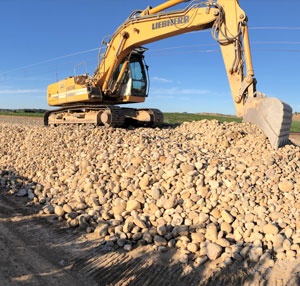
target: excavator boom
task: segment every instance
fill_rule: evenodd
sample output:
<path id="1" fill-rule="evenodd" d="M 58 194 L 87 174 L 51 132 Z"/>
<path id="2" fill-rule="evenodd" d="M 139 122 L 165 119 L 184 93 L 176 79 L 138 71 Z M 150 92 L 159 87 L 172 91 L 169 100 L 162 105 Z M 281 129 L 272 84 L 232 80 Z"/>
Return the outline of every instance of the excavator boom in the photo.
<path id="1" fill-rule="evenodd" d="M 136 109 L 112 107 L 113 105 L 140 102 L 144 102 L 148 89 L 147 72 L 144 62 L 144 52 L 143 45 L 185 33 L 207 29 L 211 29 L 212 35 L 220 45 L 235 107 L 237 117 L 243 117 L 245 122 L 252 122 L 261 128 L 269 139 L 271 144 L 275 149 L 285 144 L 288 140 L 289 132 L 291 124 L 292 110 L 290 106 L 275 98 L 266 98 L 264 94 L 256 91 L 256 83 L 251 56 L 246 14 L 239 6 L 238 0 L 199 1 L 179 0 L 170 0 L 153 8 L 149 7 L 144 10 L 136 10 L 129 17 L 115 32 L 108 41 L 103 41 L 99 52 L 100 60 L 93 76 L 85 75 L 69 78 L 49 86 L 48 91 L 48 103 L 53 106 L 63 106 L 57 111 L 50 111 L 45 116 L 45 124 L 76 123 L 84 123 L 89 122 L 117 127 L 122 125 L 129 121 L 143 122 L 153 126 L 160 126 L 163 121 L 162 113 L 157 110 Z M 166 9 L 183 2 L 190 2 L 185 9 L 170 11 Z M 102 48 L 106 44 L 106 50 L 102 56 Z"/>

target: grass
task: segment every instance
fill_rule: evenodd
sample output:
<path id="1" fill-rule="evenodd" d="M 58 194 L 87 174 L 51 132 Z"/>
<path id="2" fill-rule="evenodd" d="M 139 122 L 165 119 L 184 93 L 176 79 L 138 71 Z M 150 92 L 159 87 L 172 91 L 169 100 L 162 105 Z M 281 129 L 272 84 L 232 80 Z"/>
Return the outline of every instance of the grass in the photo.
<path id="1" fill-rule="evenodd" d="M 8 112 L 2 111 L 1 110 L 0 115 L 16 116 L 34 117 L 43 117 L 43 113 L 37 113 L 21 112 Z"/>
<path id="2" fill-rule="evenodd" d="M 164 119 L 166 123 L 173 124 L 185 122 L 196 121 L 202 120 L 206 119 L 211 120 L 215 119 L 221 122 L 231 122 L 233 121 L 241 123 L 243 121 L 239 118 L 227 116 L 217 115 L 203 115 L 199 114 L 179 113 L 164 113 Z"/>
<path id="3" fill-rule="evenodd" d="M 291 132 L 300 132 L 300 121 L 293 121 L 292 124 L 291 128 Z"/>
<path id="4" fill-rule="evenodd" d="M 171 124 L 178 124 L 184 122 L 197 121 L 206 119 L 211 120 L 215 119 L 221 122 L 242 122 L 242 119 L 234 117 L 229 116 L 215 115 L 189 114 L 191 113 L 164 113 L 165 122 Z M 4 112 L 0 112 L 0 115 L 18 116 L 37 117 L 43 117 L 43 113 L 18 112 L 6 112 L 2 111 Z M 293 121 L 292 124 L 291 128 L 291 132 L 300 132 L 300 121 Z"/>

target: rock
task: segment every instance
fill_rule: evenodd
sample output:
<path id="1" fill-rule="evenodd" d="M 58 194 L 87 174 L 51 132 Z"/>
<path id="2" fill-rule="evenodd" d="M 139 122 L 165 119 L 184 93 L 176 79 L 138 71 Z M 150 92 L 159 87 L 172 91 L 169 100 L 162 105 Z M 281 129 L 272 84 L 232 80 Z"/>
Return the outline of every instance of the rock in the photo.
<path id="1" fill-rule="evenodd" d="M 250 249 L 249 254 L 249 258 L 251 262 L 258 262 L 263 252 L 263 249 L 260 247 L 254 247 Z"/>
<path id="2" fill-rule="evenodd" d="M 204 223 L 208 221 L 209 217 L 209 215 L 203 212 L 201 212 L 199 216 L 199 223 Z"/>
<path id="3" fill-rule="evenodd" d="M 159 252 L 167 252 L 168 250 L 168 248 L 164 246 L 159 246 L 158 249 Z"/>
<path id="4" fill-rule="evenodd" d="M 126 209 L 126 202 L 123 200 L 118 200 L 117 202 L 116 200 L 116 204 L 112 209 L 112 210 L 115 216 L 118 215 L 122 214 Z"/>
<path id="5" fill-rule="evenodd" d="M 136 225 L 141 228 L 143 229 L 147 228 L 146 223 L 140 219 L 139 218 L 135 218 L 133 221 L 135 224 Z"/>
<path id="6" fill-rule="evenodd" d="M 94 232 L 97 235 L 101 238 L 103 238 L 107 235 L 108 231 L 108 225 L 106 224 L 102 224 L 98 226 L 97 226 Z"/>
<path id="7" fill-rule="evenodd" d="M 189 251 L 194 253 L 198 251 L 198 249 L 199 249 L 197 244 L 195 243 L 189 243 L 187 246 L 187 248 Z"/>
<path id="8" fill-rule="evenodd" d="M 209 224 L 207 227 L 205 236 L 207 239 L 213 241 L 211 242 L 215 242 L 217 239 L 217 227 L 213 224 Z"/>
<path id="9" fill-rule="evenodd" d="M 231 233 L 232 232 L 232 228 L 230 224 L 226 222 L 222 222 L 221 225 L 221 230 L 227 233 Z"/>
<path id="10" fill-rule="evenodd" d="M 261 241 L 263 239 L 263 235 L 261 233 L 257 232 L 252 232 L 249 239 L 251 242 L 257 241 Z"/>
<path id="11" fill-rule="evenodd" d="M 276 236 L 275 234 L 272 240 L 274 249 L 276 251 L 280 248 L 282 247 L 283 243 L 284 239 L 285 240 L 284 236 L 280 234 L 276 234 Z"/>
<path id="12" fill-rule="evenodd" d="M 45 208 L 43 210 L 45 214 L 53 214 L 54 212 L 54 207 L 52 205 L 49 205 L 45 206 Z"/>
<path id="13" fill-rule="evenodd" d="M 208 259 L 208 258 L 207 256 L 203 256 L 201 257 L 197 257 L 195 260 L 195 267 L 198 267 L 204 264 Z"/>
<path id="14" fill-rule="evenodd" d="M 144 241 L 145 241 L 150 244 L 151 242 L 152 244 L 153 239 L 150 233 L 149 232 L 145 232 L 143 235 L 143 237 Z"/>
<path id="15" fill-rule="evenodd" d="M 182 225 L 181 225 L 177 227 L 177 233 L 181 236 L 187 236 L 189 234 L 189 230 L 188 226 Z"/>
<path id="16" fill-rule="evenodd" d="M 275 263 L 274 262 L 271 258 L 271 257 L 270 253 L 265 253 L 260 257 L 259 262 L 259 264 L 264 267 L 266 268 L 274 265 L 271 265 Z"/>
<path id="17" fill-rule="evenodd" d="M 132 239 L 135 241 L 137 241 L 141 239 L 143 235 L 141 232 L 136 232 L 138 233 L 134 233 L 132 236 Z"/>
<path id="18" fill-rule="evenodd" d="M 157 246 L 166 246 L 167 244 L 166 238 L 165 240 L 163 237 L 162 237 L 158 235 L 155 235 L 154 238 L 154 244 Z"/>
<path id="19" fill-rule="evenodd" d="M 60 217 L 62 217 L 65 213 L 66 212 L 62 209 L 64 208 L 60 206 L 56 206 L 54 210 L 55 214 Z"/>
<path id="20" fill-rule="evenodd" d="M 224 210 L 221 212 L 221 216 L 224 220 L 226 222 L 230 224 L 234 221 L 234 219 L 232 215 L 226 210 Z"/>
<path id="21" fill-rule="evenodd" d="M 240 251 L 240 255 L 244 258 L 246 258 L 249 253 L 249 252 L 251 248 L 250 246 L 246 246 Z"/>
<path id="22" fill-rule="evenodd" d="M 27 192 L 26 189 L 20 189 L 16 194 L 16 196 L 21 197 L 27 196 Z"/>
<path id="23" fill-rule="evenodd" d="M 215 180 L 209 180 L 209 182 L 208 182 L 210 186 L 210 188 L 214 190 L 218 188 L 219 186 L 219 182 Z"/>
<path id="24" fill-rule="evenodd" d="M 283 249 L 287 251 L 289 251 L 291 248 L 291 242 L 287 239 L 285 239 L 282 244 Z"/>
<path id="25" fill-rule="evenodd" d="M 277 234 L 279 231 L 278 227 L 274 225 L 270 224 L 266 224 L 263 228 L 263 232 L 266 234 Z"/>
<path id="26" fill-rule="evenodd" d="M 188 164 L 183 163 L 185 164 L 181 164 L 180 168 L 183 173 L 185 174 L 189 172 L 194 170 L 196 168 L 192 165 Z"/>
<path id="27" fill-rule="evenodd" d="M 72 218 L 69 222 L 69 226 L 73 228 L 77 227 L 79 224 L 79 222 L 77 218 L 73 219 Z"/>
<path id="28" fill-rule="evenodd" d="M 140 203 L 138 201 L 134 200 L 129 200 L 127 203 L 126 210 L 128 211 L 139 210 L 141 207 Z"/>
<path id="29" fill-rule="evenodd" d="M 79 216 L 79 228 L 82 230 L 86 230 L 89 226 L 88 222 L 87 222 L 85 217 L 81 216 L 80 218 Z"/>
<path id="30" fill-rule="evenodd" d="M 131 251 L 132 249 L 132 245 L 130 244 L 125 244 L 123 248 L 125 251 Z"/>
<path id="31" fill-rule="evenodd" d="M 140 188 L 143 190 L 147 188 L 150 182 L 150 176 L 147 174 L 145 174 L 141 180 L 139 184 Z"/>
<path id="32" fill-rule="evenodd" d="M 172 169 L 166 172 L 167 179 L 168 178 L 172 178 L 177 174 L 176 170 Z"/>
<path id="33" fill-rule="evenodd" d="M 221 215 L 220 211 L 216 208 L 214 208 L 211 213 L 211 214 L 214 218 L 218 219 L 222 216 Z"/>
<path id="34" fill-rule="evenodd" d="M 124 239 L 118 239 L 117 241 L 117 245 L 122 248 L 125 246 L 126 242 L 126 240 Z"/>
<path id="35" fill-rule="evenodd" d="M 28 197 L 30 200 L 34 199 L 35 196 L 34 195 L 32 192 L 28 192 Z"/>
<path id="36" fill-rule="evenodd" d="M 71 211 L 71 212 L 66 214 L 66 216 L 65 214 L 66 218 L 73 219 L 77 217 L 78 216 L 77 212 L 73 211 Z"/>
<path id="37" fill-rule="evenodd" d="M 296 253 L 297 255 L 296 251 L 291 250 L 287 250 L 289 251 L 286 251 L 286 257 L 288 258 L 292 258 L 296 257 Z"/>
<path id="38" fill-rule="evenodd" d="M 173 216 L 171 224 L 173 226 L 180 226 L 183 222 L 183 218 L 180 214 L 176 213 L 173 215 Z"/>
<path id="39" fill-rule="evenodd" d="M 72 212 L 72 208 L 67 204 L 64 204 L 63 207 L 63 209 L 65 213 L 69 213 Z"/>
<path id="40" fill-rule="evenodd" d="M 201 233 L 192 233 L 191 236 L 192 242 L 196 243 L 200 243 L 204 241 L 205 241 L 205 236 Z"/>
<path id="41" fill-rule="evenodd" d="M 281 181 L 278 185 L 279 189 L 283 192 L 289 192 L 293 190 L 294 188 L 294 184 L 290 181 L 288 180 L 285 180 Z"/>
<path id="42" fill-rule="evenodd" d="M 188 255 L 186 254 L 181 254 L 179 257 L 179 262 L 181 262 L 183 264 L 187 264 L 188 262 Z"/>
<path id="43" fill-rule="evenodd" d="M 158 251 L 165 251 L 167 247 L 181 247 L 186 262 L 190 257 L 196 266 L 197 257 L 207 257 L 209 242 L 218 245 L 224 252 L 217 267 L 222 268 L 231 263 L 233 259 L 240 262 L 249 255 L 251 248 L 251 259 L 260 265 L 265 253 L 272 254 L 271 264 L 277 259 L 300 257 L 300 221 L 299 217 L 300 203 L 299 146 L 287 145 L 274 153 L 264 135 L 256 126 L 246 123 L 241 124 L 204 120 L 197 122 L 186 122 L 171 128 L 106 128 L 102 126 L 95 128 L 82 125 L 76 127 L 64 126 L 46 129 L 30 119 L 22 120 L 3 117 L 0 121 L 0 163 L 3 168 L 0 172 L 0 188 L 3 193 L 26 196 L 32 199 L 29 205 L 45 204 L 40 213 L 55 214 L 55 220 L 66 221 L 69 227 L 79 227 L 88 233 L 96 230 L 96 235 L 110 249 L 134 245 L 153 244 Z M 35 123 L 27 125 L 30 120 Z"/>
<path id="44" fill-rule="evenodd" d="M 158 200 L 160 198 L 161 194 L 160 190 L 158 188 L 154 188 L 151 193 L 151 194 L 153 198 L 153 199 Z"/>
<path id="45" fill-rule="evenodd" d="M 166 225 L 160 225 L 162 226 L 158 226 L 157 229 L 157 233 L 161 236 L 162 236 L 166 235 L 167 231 Z"/>
<path id="46" fill-rule="evenodd" d="M 166 200 L 165 201 L 163 207 L 166 209 L 172 209 L 176 204 L 176 198 L 174 197 L 172 197 Z"/>
<path id="47" fill-rule="evenodd" d="M 225 247 L 224 248 L 229 246 L 230 245 L 229 241 L 224 238 L 219 238 L 218 240 L 217 238 L 216 244 L 220 245 L 221 247 Z"/>
<path id="48" fill-rule="evenodd" d="M 284 260 L 286 258 L 286 254 L 283 252 L 278 253 L 276 254 L 276 258 L 279 260 Z"/>
<path id="49" fill-rule="evenodd" d="M 85 210 L 87 207 L 88 206 L 84 203 L 80 203 L 76 205 L 76 210 Z"/>
<path id="50" fill-rule="evenodd" d="M 222 247 L 217 244 L 213 243 L 209 243 L 207 246 L 207 255 L 210 260 L 214 260 L 218 258 L 218 256 L 219 258 L 222 252 Z"/>

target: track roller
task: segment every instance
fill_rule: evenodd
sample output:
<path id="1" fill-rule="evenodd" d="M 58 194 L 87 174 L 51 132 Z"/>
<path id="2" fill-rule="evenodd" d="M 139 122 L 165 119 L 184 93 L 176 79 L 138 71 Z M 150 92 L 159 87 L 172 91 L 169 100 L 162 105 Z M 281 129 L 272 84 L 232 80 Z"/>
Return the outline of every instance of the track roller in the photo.
<path id="1" fill-rule="evenodd" d="M 107 127 L 121 127 L 124 125 L 125 119 L 124 113 L 121 108 L 120 108 L 116 106 L 110 106 L 101 114 L 100 118 L 102 123 Z"/>

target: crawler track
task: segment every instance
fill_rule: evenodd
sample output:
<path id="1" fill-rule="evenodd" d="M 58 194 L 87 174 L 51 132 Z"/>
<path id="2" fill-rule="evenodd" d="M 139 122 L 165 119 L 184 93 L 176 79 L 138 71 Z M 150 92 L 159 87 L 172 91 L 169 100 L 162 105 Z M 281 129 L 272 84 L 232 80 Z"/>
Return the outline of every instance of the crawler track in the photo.
<path id="1" fill-rule="evenodd" d="M 76 105 L 68 106 L 45 112 L 44 117 L 44 125 L 46 126 L 50 125 L 71 124 L 87 124 L 104 125 L 108 127 L 123 127 L 129 125 L 140 126 L 140 125 L 152 127 L 158 127 L 163 125 L 163 116 L 162 112 L 156 109 L 144 109 L 122 108 L 112 105 L 97 105 L 86 104 L 82 105 Z"/>

